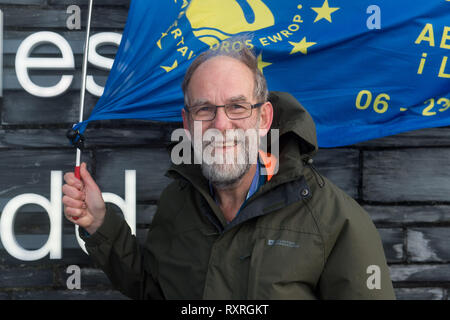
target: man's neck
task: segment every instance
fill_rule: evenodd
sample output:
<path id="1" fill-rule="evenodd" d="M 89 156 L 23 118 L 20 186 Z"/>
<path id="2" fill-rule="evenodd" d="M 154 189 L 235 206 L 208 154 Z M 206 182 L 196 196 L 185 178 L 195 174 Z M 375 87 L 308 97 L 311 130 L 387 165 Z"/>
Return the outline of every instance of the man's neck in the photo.
<path id="1" fill-rule="evenodd" d="M 213 186 L 218 203 L 225 217 L 228 222 L 232 220 L 236 215 L 238 211 L 244 202 L 246 198 L 248 191 L 250 187 L 257 168 L 256 164 L 252 164 L 249 170 L 237 183 L 232 186 L 223 189 L 219 188 L 219 189 Z"/>

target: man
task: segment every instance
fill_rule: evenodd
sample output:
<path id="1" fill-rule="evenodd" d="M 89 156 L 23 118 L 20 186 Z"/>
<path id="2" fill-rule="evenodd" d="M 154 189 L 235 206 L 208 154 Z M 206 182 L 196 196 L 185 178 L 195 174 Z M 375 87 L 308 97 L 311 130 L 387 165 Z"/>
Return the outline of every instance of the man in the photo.
<path id="1" fill-rule="evenodd" d="M 224 163 L 181 164 L 172 166 L 166 174 L 175 180 L 162 192 L 144 247 L 140 247 L 125 221 L 103 202 L 100 190 L 83 164 L 81 168 L 81 182 L 71 172 L 65 175 L 64 195 L 65 215 L 69 220 L 81 226 L 86 232 L 82 237 L 86 243 L 86 248 L 92 258 L 106 273 L 116 288 L 132 298 L 177 299 L 391 299 L 395 298 L 380 238 L 369 216 L 358 204 L 311 167 L 311 159 L 318 149 L 314 124 L 310 116 L 292 96 L 284 93 L 272 93 L 269 98 L 265 79 L 258 69 L 256 57 L 247 47 L 237 51 L 210 50 L 200 55 L 188 69 L 183 84 L 185 107 L 182 111 L 184 129 L 196 140 L 195 125 L 200 125 L 202 137 L 211 129 L 219 130 L 224 140 L 202 142 L 202 147 L 209 147 L 212 156 L 232 154 L 231 161 Z M 227 132 L 240 129 L 244 131 L 253 129 L 262 137 L 272 130 L 279 130 L 279 157 L 259 151 L 258 162 L 249 161 L 252 156 L 244 138 L 228 139 Z M 240 164 L 236 156 L 243 153 L 245 161 Z M 194 147 L 195 156 L 202 156 L 201 152 Z"/>

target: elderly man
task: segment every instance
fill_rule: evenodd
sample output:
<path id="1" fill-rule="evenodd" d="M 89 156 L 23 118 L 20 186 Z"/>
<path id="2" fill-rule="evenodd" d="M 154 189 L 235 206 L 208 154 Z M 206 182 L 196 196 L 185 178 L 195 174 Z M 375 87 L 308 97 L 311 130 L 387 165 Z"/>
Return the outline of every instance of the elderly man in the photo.
<path id="1" fill-rule="evenodd" d="M 81 168 L 81 181 L 75 178 L 73 173 L 66 173 L 63 200 L 66 218 L 82 227 L 86 248 L 92 258 L 106 273 L 116 288 L 132 298 L 157 299 L 391 299 L 395 298 L 380 238 L 369 216 L 357 203 L 311 167 L 311 159 L 317 150 L 315 128 L 311 117 L 290 94 L 275 92 L 269 96 L 265 80 L 257 65 L 257 60 L 252 51 L 244 47 L 237 51 L 210 50 L 198 56 L 187 71 L 183 84 L 185 107 L 182 111 L 184 129 L 189 132 L 193 141 L 200 138 L 203 147 L 209 146 L 212 155 L 231 155 L 228 162 L 194 164 L 184 163 L 172 166 L 166 174 L 175 180 L 163 191 L 144 246 L 140 247 L 123 218 L 105 205 L 98 187 L 83 164 Z M 279 130 L 279 154 L 269 154 L 258 148 L 257 161 L 250 161 L 252 157 L 246 137 L 227 139 L 227 133 L 234 130 L 254 130 L 261 138 L 271 130 Z M 221 133 L 224 139 L 204 141 L 196 133 L 195 124 L 203 137 L 211 128 Z M 237 155 L 243 155 L 244 161 L 237 161 Z"/>

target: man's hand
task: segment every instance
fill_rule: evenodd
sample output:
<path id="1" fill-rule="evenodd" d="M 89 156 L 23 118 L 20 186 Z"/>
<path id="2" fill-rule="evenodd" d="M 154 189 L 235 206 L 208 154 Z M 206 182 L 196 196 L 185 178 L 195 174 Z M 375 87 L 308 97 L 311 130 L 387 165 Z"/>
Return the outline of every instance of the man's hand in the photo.
<path id="1" fill-rule="evenodd" d="M 80 169 L 81 180 L 77 179 L 73 172 L 64 174 L 64 181 L 67 183 L 63 185 L 62 190 L 64 194 L 62 201 L 64 205 L 64 212 L 67 219 L 72 222 L 84 228 L 89 234 L 93 234 L 102 224 L 106 213 L 105 203 L 102 197 L 101 191 L 87 170 L 86 163 L 82 162 Z"/>

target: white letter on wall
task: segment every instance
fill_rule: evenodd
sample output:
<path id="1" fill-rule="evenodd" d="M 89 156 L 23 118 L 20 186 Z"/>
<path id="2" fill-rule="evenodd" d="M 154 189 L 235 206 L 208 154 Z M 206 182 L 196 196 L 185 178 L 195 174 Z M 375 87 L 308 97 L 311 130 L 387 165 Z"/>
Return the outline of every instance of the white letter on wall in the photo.
<path id="1" fill-rule="evenodd" d="M 97 48 L 104 45 L 118 45 L 119 47 L 122 35 L 118 33 L 108 32 L 103 32 L 94 35 L 90 37 L 89 46 L 88 61 L 95 66 L 107 71 L 111 70 L 113 65 L 114 59 L 109 58 L 101 56 L 97 52 Z M 92 94 L 96 96 L 101 96 L 103 93 L 104 89 L 105 88 L 96 84 L 92 75 L 88 75 L 86 81 L 86 89 Z"/>
<path id="2" fill-rule="evenodd" d="M 50 201 L 41 195 L 33 194 L 23 194 L 15 197 L 8 202 L 4 208 L 0 221 L 0 235 L 4 248 L 9 254 L 18 259 L 26 261 L 31 261 L 41 259 L 50 253 L 50 259 L 60 259 L 62 256 L 61 248 L 62 244 L 62 207 L 61 203 L 62 195 L 62 171 L 51 171 L 51 192 Z M 19 209 L 26 204 L 36 204 L 44 208 L 48 213 L 50 220 L 50 232 L 48 240 L 40 249 L 34 250 L 29 250 L 25 249 L 18 244 L 14 234 L 14 222 L 15 216 Z"/>
<path id="3" fill-rule="evenodd" d="M 73 75 L 63 75 L 60 80 L 56 85 L 47 87 L 38 86 L 31 81 L 28 73 L 28 69 L 62 69 L 73 70 L 75 66 L 74 58 L 72 50 L 68 42 L 61 36 L 53 32 L 44 31 L 33 34 L 27 37 L 20 45 L 17 52 L 15 62 L 17 78 L 24 89 L 31 94 L 40 97 L 55 97 L 65 92 L 70 86 L 73 79 Z M 34 48 L 43 43 L 51 43 L 58 47 L 62 54 L 62 57 L 48 58 L 43 58 L 29 57 Z"/>

